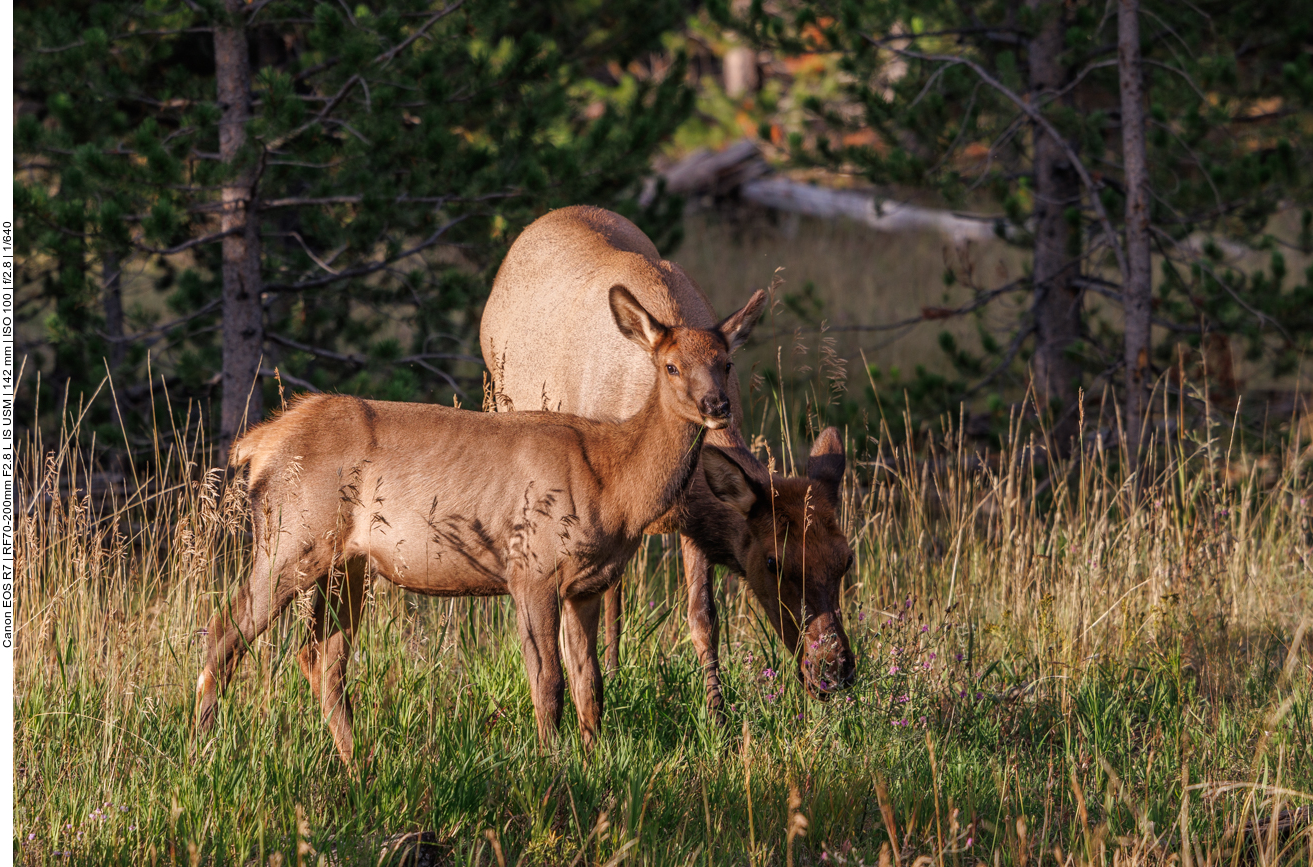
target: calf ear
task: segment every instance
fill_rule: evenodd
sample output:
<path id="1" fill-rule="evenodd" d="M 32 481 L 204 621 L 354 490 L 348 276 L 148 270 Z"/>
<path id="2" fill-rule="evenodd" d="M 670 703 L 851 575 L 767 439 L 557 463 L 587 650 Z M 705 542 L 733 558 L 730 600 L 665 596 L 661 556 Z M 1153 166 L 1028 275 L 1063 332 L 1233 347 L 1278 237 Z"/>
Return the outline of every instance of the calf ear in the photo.
<path id="1" fill-rule="evenodd" d="M 846 464 L 842 441 L 836 428 L 828 426 L 819 434 L 812 447 L 807 464 L 807 475 L 833 503 L 837 503 Z"/>
<path id="2" fill-rule="evenodd" d="M 610 289 L 609 298 L 610 308 L 617 327 L 626 338 L 638 344 L 650 353 L 655 352 L 656 346 L 669 330 L 649 314 L 645 309 L 623 285 L 617 284 Z"/>
<path id="3" fill-rule="evenodd" d="M 739 465 L 721 449 L 708 445 L 703 448 L 701 458 L 703 472 L 709 488 L 715 497 L 741 514 L 746 516 L 758 499 L 758 490 Z"/>
<path id="4" fill-rule="evenodd" d="M 767 294 L 762 290 L 757 290 L 743 308 L 728 317 L 718 325 L 718 329 L 728 344 L 730 353 L 734 351 L 745 343 L 764 308 L 767 300 Z"/>

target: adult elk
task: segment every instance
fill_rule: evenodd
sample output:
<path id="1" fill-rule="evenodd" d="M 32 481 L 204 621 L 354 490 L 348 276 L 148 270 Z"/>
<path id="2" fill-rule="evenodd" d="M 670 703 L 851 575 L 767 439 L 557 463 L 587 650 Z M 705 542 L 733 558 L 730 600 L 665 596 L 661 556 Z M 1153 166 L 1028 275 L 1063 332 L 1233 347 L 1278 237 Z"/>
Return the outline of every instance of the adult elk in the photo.
<path id="1" fill-rule="evenodd" d="M 718 624 L 712 585 L 713 563 L 743 575 L 779 635 L 798 658 L 800 676 L 811 696 L 822 699 L 851 683 L 856 667 L 838 608 L 840 583 L 854 558 L 835 516 L 845 464 L 841 440 L 833 428 L 824 429 L 813 444 L 805 479 L 772 474 L 750 453 L 741 431 L 743 419 L 737 377 L 729 377 L 732 423 L 707 435 L 703 458 L 706 474 L 696 474 L 681 502 L 647 528 L 650 534 L 680 530 L 688 600 L 688 624 L 704 673 L 708 706 L 719 716 L 722 711 L 718 655 Z M 513 244 L 496 278 L 481 321 L 481 347 L 485 361 L 494 374 L 499 408 L 551 408 L 595 418 L 631 418 L 639 409 L 655 374 L 643 354 L 606 328 L 606 288 L 619 281 L 662 320 L 694 328 L 709 328 L 717 321 L 705 295 L 677 264 L 662 260 L 651 241 L 631 222 L 607 210 L 579 205 L 551 212 L 531 224 Z M 618 664 L 619 587 L 607 594 L 607 668 Z"/>
<path id="2" fill-rule="evenodd" d="M 730 352 L 745 341 L 765 301 L 762 292 L 722 323 L 705 329 L 662 323 L 617 282 L 609 289 L 607 333 L 632 342 L 657 373 L 638 412 L 624 422 L 592 420 L 553 412 L 489 414 L 421 404 L 374 402 L 347 396 L 303 396 L 277 418 L 253 429 L 234 444 L 235 463 L 248 465 L 255 548 L 250 578 L 214 615 L 207 633 L 207 658 L 197 686 L 197 727 L 212 725 L 219 690 L 226 686 L 244 650 L 300 592 L 317 588 L 309 639 L 297 656 L 345 763 L 352 762 L 351 706 L 343 684 L 350 646 L 370 577 L 376 574 L 417 593 L 442 596 L 511 595 L 516 603 L 518 627 L 541 741 L 550 741 L 560 722 L 563 697 L 562 650 L 585 746 L 593 745 L 602 712 L 602 680 L 595 648 L 602 594 L 619 579 L 648 525 L 670 509 L 695 472 L 703 434 L 731 424 L 727 371 Z"/>

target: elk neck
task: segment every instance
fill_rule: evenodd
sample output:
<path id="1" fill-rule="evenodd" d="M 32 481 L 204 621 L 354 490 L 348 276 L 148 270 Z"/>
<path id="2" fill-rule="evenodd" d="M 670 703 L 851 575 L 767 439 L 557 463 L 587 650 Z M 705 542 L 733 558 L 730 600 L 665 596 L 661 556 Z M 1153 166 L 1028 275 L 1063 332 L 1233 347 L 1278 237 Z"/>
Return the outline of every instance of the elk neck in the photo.
<path id="1" fill-rule="evenodd" d="M 668 389 L 656 382 L 642 408 L 633 416 L 615 426 L 609 451 L 618 472 L 611 477 L 623 480 L 612 487 L 613 506 L 622 514 L 625 525 L 637 533 L 668 511 L 685 491 L 696 468 L 705 430 L 702 424 L 688 421 L 678 413 Z"/>

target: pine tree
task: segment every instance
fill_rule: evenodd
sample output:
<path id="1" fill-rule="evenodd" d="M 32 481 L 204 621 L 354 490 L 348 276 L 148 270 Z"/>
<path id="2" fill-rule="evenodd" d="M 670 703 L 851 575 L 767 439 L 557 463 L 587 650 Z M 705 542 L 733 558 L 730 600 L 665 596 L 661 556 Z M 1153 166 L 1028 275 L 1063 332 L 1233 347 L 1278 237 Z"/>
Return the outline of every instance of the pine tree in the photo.
<path id="1" fill-rule="evenodd" d="M 478 381 L 467 349 L 492 274 L 515 231 L 548 208 L 589 201 L 618 208 L 668 244 L 677 228 L 678 204 L 663 198 L 640 210 L 636 196 L 654 150 L 689 112 L 691 102 L 679 62 L 663 76 L 633 76 L 684 14 L 677 2 L 594 4 L 575 2 L 346 3 L 205 1 L 184 3 L 24 5 L 15 11 L 19 57 L 16 185 L 27 329 L 37 363 L 72 393 L 93 389 L 110 362 L 121 402 L 141 408 L 148 395 L 147 354 L 156 376 L 167 371 L 173 406 L 214 402 L 221 449 L 277 393 L 271 372 L 293 388 L 351 390 L 394 400 L 463 395 Z M 124 275 L 153 281 L 156 294 L 124 306 Z"/>
<path id="2" fill-rule="evenodd" d="M 738 17 L 724 4 L 712 4 L 713 15 L 764 48 L 787 55 L 837 54 L 842 77 L 836 99 L 808 98 L 809 125 L 791 132 L 789 147 L 794 162 L 854 171 L 872 183 L 933 189 L 956 207 L 989 195 L 1001 208 L 999 234 L 1034 250 L 1029 278 L 1003 286 L 973 286 L 980 306 L 1011 291 L 1030 291 L 1033 302 L 1006 342 L 983 340 L 989 363 L 954 352 L 975 382 L 961 384 L 971 394 L 1010 374 L 1018 358 L 1029 361 L 1037 398 L 1050 409 L 1060 448 L 1075 434 L 1078 389 L 1098 376 L 1111 383 L 1122 367 L 1136 399 L 1175 361 L 1174 340 L 1199 348 L 1208 336 L 1243 339 L 1250 357 L 1266 359 L 1274 373 L 1289 372 L 1293 358 L 1313 345 L 1312 281 L 1287 289 L 1281 239 L 1269 234 L 1279 208 L 1302 209 L 1303 234 L 1296 244 L 1309 248 L 1313 134 L 1306 121 L 1313 94 L 1313 64 L 1306 49 L 1313 13 L 1308 1 L 1170 4 L 1154 2 L 1125 3 L 1121 17 L 1103 3 L 1040 0 L 989 0 L 979 3 L 867 0 L 863 2 L 791 2 L 751 8 Z M 1270 268 L 1250 275 L 1227 265 L 1214 238 L 1272 252 Z M 1090 321 L 1084 298 L 1091 291 L 1124 306 L 1133 327 L 1126 344 L 1111 323 Z M 1144 161 L 1135 159 L 1134 116 L 1122 114 L 1126 100 L 1143 107 Z M 1145 238 L 1163 265 L 1152 300 L 1148 296 Z M 846 133 L 874 132 L 875 144 L 843 144 Z M 1149 322 L 1174 338 L 1149 347 Z M 1122 75 L 1138 77 L 1138 87 L 1122 92 Z M 1118 60 L 1119 45 L 1140 55 Z"/>

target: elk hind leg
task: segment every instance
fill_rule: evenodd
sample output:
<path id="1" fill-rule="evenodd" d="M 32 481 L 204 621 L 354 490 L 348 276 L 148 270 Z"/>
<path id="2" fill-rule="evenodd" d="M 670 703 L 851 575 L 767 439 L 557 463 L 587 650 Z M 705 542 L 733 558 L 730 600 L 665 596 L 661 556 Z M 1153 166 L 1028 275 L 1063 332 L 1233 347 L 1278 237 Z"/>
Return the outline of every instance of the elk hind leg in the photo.
<path id="1" fill-rule="evenodd" d="M 352 766 L 354 745 L 352 726 L 353 716 L 350 699 L 346 690 L 345 675 L 350 656 L 351 642 L 360 620 L 367 580 L 367 562 L 363 557 L 348 559 L 342 574 L 331 572 L 320 581 L 308 640 L 297 656 L 299 666 L 319 704 L 339 755 L 347 766 Z"/>
<path id="2" fill-rule="evenodd" d="M 304 579 L 288 577 L 302 574 L 293 558 L 257 553 L 248 581 L 219 605 L 206 630 L 206 661 L 198 680 L 196 704 L 196 722 L 198 730 L 206 731 L 213 723 L 219 694 L 228 684 L 238 664 L 248 648 L 286 607 L 304 583 Z"/>

